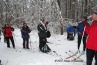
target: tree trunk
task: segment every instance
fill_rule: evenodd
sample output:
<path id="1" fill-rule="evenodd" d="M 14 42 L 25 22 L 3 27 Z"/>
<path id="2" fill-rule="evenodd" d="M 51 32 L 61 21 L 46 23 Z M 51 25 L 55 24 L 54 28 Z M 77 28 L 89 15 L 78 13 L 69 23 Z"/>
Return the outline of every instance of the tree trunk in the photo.
<path id="1" fill-rule="evenodd" d="M 63 28 L 63 25 L 61 25 L 61 34 L 62 36 L 64 32 Z"/>

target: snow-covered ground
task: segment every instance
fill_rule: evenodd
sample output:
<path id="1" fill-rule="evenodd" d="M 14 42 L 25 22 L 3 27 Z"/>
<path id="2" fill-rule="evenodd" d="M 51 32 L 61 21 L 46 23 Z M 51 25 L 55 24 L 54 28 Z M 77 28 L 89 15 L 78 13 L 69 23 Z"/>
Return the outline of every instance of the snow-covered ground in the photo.
<path id="1" fill-rule="evenodd" d="M 59 60 L 61 59 L 66 60 L 65 58 L 69 56 L 65 53 L 68 52 L 70 55 L 69 50 L 70 50 L 75 53 L 77 50 L 77 35 L 74 41 L 68 41 L 66 38 L 66 33 L 63 34 L 65 35 L 58 35 L 52 34 L 52 36 L 48 39 L 47 40 L 51 43 L 47 43 L 51 49 L 53 51 L 57 51 L 55 52 L 59 55 L 54 54 L 53 52 L 46 54 L 39 51 L 38 46 L 39 44 L 37 31 L 32 31 L 30 35 L 31 36 L 30 40 L 31 44 L 30 42 L 30 48 L 32 49 L 26 50 L 28 49 L 23 49 L 22 46 L 22 40 L 21 36 L 20 29 L 15 29 L 14 33 L 13 36 L 14 34 L 15 46 L 16 44 L 16 49 L 13 49 L 11 45 L 11 48 L 7 48 L 6 45 L 6 43 L 4 43 L 3 38 L 3 36 L 1 36 L 2 38 L 1 37 L 0 48 L 0 59 L 2 60 L 2 64 L 5 65 L 83 65 L 82 62 L 74 62 L 76 63 L 70 62 L 55 62 L 55 60 Z M 86 61 L 86 56 L 84 55 L 82 55 L 81 58 L 82 59 L 85 61 Z M 83 45 L 82 43 L 81 46 L 80 50 L 82 51 Z M 69 60 L 70 60 L 74 58 L 70 58 Z"/>

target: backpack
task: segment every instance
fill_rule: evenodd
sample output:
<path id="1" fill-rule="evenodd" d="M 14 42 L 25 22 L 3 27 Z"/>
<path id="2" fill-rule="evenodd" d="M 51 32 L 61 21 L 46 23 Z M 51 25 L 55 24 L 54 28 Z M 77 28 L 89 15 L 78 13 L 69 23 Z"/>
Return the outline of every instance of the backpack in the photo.
<path id="1" fill-rule="evenodd" d="M 67 40 L 74 40 L 74 36 L 73 35 L 69 35 L 69 39 Z"/>
<path id="2" fill-rule="evenodd" d="M 50 31 L 47 31 L 47 37 L 48 39 L 51 35 Z"/>

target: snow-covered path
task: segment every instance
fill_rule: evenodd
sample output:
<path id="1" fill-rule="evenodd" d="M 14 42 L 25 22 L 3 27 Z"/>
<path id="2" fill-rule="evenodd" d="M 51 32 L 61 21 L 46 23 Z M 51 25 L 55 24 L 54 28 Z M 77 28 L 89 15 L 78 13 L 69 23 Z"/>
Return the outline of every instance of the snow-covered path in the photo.
<path id="1" fill-rule="evenodd" d="M 16 49 L 14 49 L 11 47 L 12 48 L 7 48 L 6 45 L 7 44 L 3 42 L 3 35 L 0 43 L 0 59 L 2 60 L 2 64 L 5 65 L 82 65 L 82 63 L 80 62 L 72 63 L 74 62 L 55 62 L 55 60 L 60 60 L 62 58 L 64 61 L 67 56 L 68 58 L 68 55 L 64 52 L 68 52 L 70 50 L 75 53 L 77 50 L 77 38 L 73 41 L 68 41 L 66 38 L 66 33 L 63 34 L 65 35 L 58 35 L 52 34 L 51 38 L 50 38 L 47 40 L 51 43 L 47 43 L 52 50 L 53 51 L 57 51 L 55 52 L 59 55 L 58 56 L 55 54 L 51 52 L 52 53 L 47 54 L 40 52 L 38 48 L 39 43 L 38 42 L 38 38 L 37 31 L 32 31 L 30 35 L 31 35 L 30 42 L 31 40 L 30 47 L 31 49 L 30 50 L 24 49 L 22 47 L 22 40 L 21 36 L 20 29 L 15 29 L 14 34 L 14 38 L 16 46 Z M 84 60 L 86 59 L 85 57 L 87 56 L 83 55 L 81 58 Z M 82 44 L 80 50 L 82 51 Z M 69 58 L 72 59 L 74 58 Z"/>

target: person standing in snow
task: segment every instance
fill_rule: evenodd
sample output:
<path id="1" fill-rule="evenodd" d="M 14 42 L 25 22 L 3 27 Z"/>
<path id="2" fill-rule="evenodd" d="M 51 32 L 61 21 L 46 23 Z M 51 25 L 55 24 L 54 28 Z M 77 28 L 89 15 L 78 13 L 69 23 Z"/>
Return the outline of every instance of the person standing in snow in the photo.
<path id="1" fill-rule="evenodd" d="M 13 37 L 12 33 L 14 30 L 15 29 L 10 26 L 8 25 L 10 24 L 5 24 L 5 27 L 3 28 L 4 34 L 4 38 L 6 39 L 7 43 L 7 47 L 10 48 L 9 38 L 11 40 L 13 48 L 15 48 L 14 40 Z"/>
<path id="2" fill-rule="evenodd" d="M 87 65 L 92 65 L 93 58 L 95 57 L 95 65 L 97 65 L 97 6 L 93 8 L 92 21 L 92 23 L 90 27 L 89 27 L 87 22 L 86 24 L 86 32 L 88 35 L 87 41 L 86 44 L 86 49 L 87 47 L 86 51 Z"/>
<path id="3" fill-rule="evenodd" d="M 39 25 L 38 23 L 37 30 L 38 28 L 39 41 L 39 47 L 40 51 L 44 52 L 44 49 L 43 51 L 45 44 L 46 46 L 47 38 L 46 40 L 47 35 L 47 31 L 46 22 L 45 23 L 43 19 Z M 47 45 L 48 50 L 50 50 L 50 49 Z"/>
<path id="4" fill-rule="evenodd" d="M 76 26 L 70 26 L 66 29 L 67 33 L 67 39 L 70 40 L 74 40 L 74 38 L 76 34 Z"/>
<path id="5" fill-rule="evenodd" d="M 80 46 L 82 37 L 83 39 L 83 50 L 82 54 L 84 54 L 85 53 L 86 45 L 87 33 L 85 31 L 85 23 L 87 23 L 88 23 L 88 27 L 89 25 L 89 24 L 87 21 L 87 17 L 85 16 L 82 17 L 82 22 L 78 23 L 77 29 L 78 35 L 78 49 L 77 53 L 81 51 L 79 50 Z"/>
<path id="6" fill-rule="evenodd" d="M 30 38 L 29 34 L 31 31 L 29 27 L 28 28 L 27 23 L 23 23 L 23 26 L 21 30 L 21 33 L 23 41 L 23 46 L 24 50 L 25 48 L 29 49 L 29 38 Z"/>

